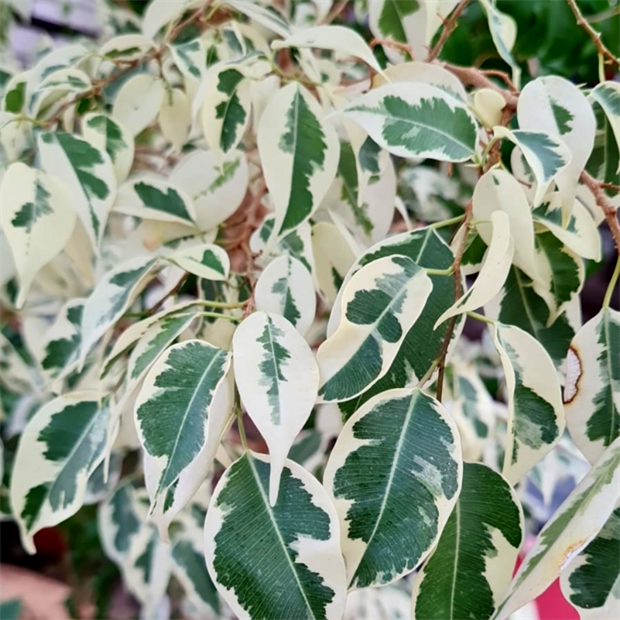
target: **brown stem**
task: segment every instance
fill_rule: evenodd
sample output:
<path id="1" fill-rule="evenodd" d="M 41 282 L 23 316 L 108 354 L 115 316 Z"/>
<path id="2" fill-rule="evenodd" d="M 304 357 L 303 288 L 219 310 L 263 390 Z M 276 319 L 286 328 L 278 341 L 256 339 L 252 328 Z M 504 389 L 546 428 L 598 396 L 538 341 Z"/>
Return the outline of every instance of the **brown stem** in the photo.
<path id="1" fill-rule="evenodd" d="M 443 28 L 439 38 L 435 46 L 431 49 L 427 60 L 430 62 L 438 57 L 444 45 L 451 34 L 458 25 L 458 20 L 464 10 L 471 0 L 460 0 L 459 4 L 456 7 L 451 13 L 447 19 L 443 19 Z"/>
<path id="2" fill-rule="evenodd" d="M 342 0 L 336 3 L 332 8 L 328 14 L 323 21 L 323 24 L 326 25 L 332 23 L 344 10 L 347 6 L 349 0 Z"/>
<path id="3" fill-rule="evenodd" d="M 597 204 L 602 210 L 615 243 L 618 254 L 620 257 L 620 224 L 618 220 L 618 214 L 616 209 L 609 200 L 603 190 L 603 184 L 597 180 L 584 170 L 581 175 L 581 181 L 586 185 L 593 195 Z"/>
<path id="4" fill-rule="evenodd" d="M 378 45 L 382 45 L 396 50 L 402 53 L 406 53 L 410 56 L 412 60 L 415 60 L 411 45 L 397 41 L 387 38 L 374 38 L 370 43 L 370 47 L 375 47 Z"/>
<path id="5" fill-rule="evenodd" d="M 600 33 L 594 29 L 584 17 L 577 5 L 576 0 L 566 0 L 575 17 L 578 25 L 582 27 L 593 41 L 599 53 L 605 60 L 606 64 L 614 64 L 618 67 L 620 67 L 620 59 L 614 56 L 612 52 L 603 44 Z"/>

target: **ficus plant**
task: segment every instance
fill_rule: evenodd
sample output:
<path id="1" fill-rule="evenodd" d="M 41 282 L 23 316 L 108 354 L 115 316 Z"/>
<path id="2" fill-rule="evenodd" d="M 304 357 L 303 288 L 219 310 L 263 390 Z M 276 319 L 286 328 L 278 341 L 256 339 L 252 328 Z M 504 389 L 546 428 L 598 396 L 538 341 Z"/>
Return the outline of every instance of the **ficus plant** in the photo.
<path id="1" fill-rule="evenodd" d="M 29 70 L 3 70 L 1 215 L 2 269 L 1 397 L 6 466 L 2 489 L 3 518 L 17 521 L 24 549 L 36 552 L 36 533 L 74 517 L 85 504 L 97 504 L 100 544 L 149 619 L 167 617 L 171 603 L 190 617 L 274 619 L 406 618 L 450 620 L 506 618 L 542 593 L 561 573 L 562 591 L 583 618 L 612 618 L 618 610 L 620 517 L 620 314 L 612 308 L 620 267 L 618 262 L 598 314 L 583 324 L 579 300 L 587 269 L 602 258 L 601 230 L 607 229 L 620 252 L 619 199 L 620 84 L 604 79 L 619 63 L 572 0 L 570 18 L 584 25 L 600 62 L 601 81 L 587 87 L 552 74 L 536 76 L 515 58 L 516 22 L 491 0 L 377 0 L 354 3 L 229 0 L 153 0 L 139 17 L 125 6 L 100 6 L 106 26 L 101 42 L 79 40 L 44 51 Z M 451 64 L 440 55 L 460 19 L 476 8 L 506 71 Z M 524 553 L 534 516 L 549 508 L 554 483 L 569 471 L 581 480 Z M 483 336 L 475 342 L 462 335 L 466 319 L 481 323 Z M 518 553 L 526 556 L 513 578 Z"/>

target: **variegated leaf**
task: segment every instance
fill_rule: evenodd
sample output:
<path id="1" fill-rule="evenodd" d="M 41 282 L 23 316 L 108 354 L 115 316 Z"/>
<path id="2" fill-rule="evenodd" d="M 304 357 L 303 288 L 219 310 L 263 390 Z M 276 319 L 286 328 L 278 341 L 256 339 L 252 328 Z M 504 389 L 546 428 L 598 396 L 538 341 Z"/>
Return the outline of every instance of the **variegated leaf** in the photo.
<path id="1" fill-rule="evenodd" d="M 564 388 L 564 405 L 568 429 L 576 445 L 591 463 L 595 463 L 605 450 L 620 435 L 620 312 L 607 307 L 603 309 L 580 329 L 571 342 L 567 360 L 566 381 Z"/>
<path id="2" fill-rule="evenodd" d="M 570 162 L 563 171 L 556 176 L 556 182 L 561 193 L 565 213 L 569 214 L 573 205 L 578 178 L 583 170 L 593 148 L 596 128 L 596 121 L 591 107 L 586 98 L 576 86 L 564 78 L 556 76 L 544 76 L 536 79 L 528 83 L 520 94 L 517 107 L 517 115 L 520 129 L 527 131 L 539 131 L 561 139 L 571 151 L 572 157 Z"/>
<path id="3" fill-rule="evenodd" d="M 170 141 L 173 147 L 176 151 L 180 151 L 188 138 L 191 126 L 191 105 L 190 100 L 185 92 L 177 88 L 175 88 L 165 93 L 159 113 L 158 119 L 160 127 L 165 138 Z"/>
<path id="4" fill-rule="evenodd" d="M 240 620 L 268 620 L 279 617 L 338 620 L 343 616 L 346 594 L 345 569 L 340 549 L 338 518 L 326 492 L 317 480 L 296 463 L 287 460 L 282 471 L 281 488 L 275 507 L 270 505 L 267 492 L 270 476 L 270 460 L 265 456 L 247 452 L 231 465 L 219 481 L 210 503 L 205 524 L 205 554 L 208 570 L 219 592 Z M 239 544 L 239 533 L 249 530 L 254 538 L 254 544 Z M 272 575 L 277 587 L 257 587 L 266 574 Z"/>
<path id="5" fill-rule="evenodd" d="M 599 104 L 606 115 L 615 137 L 619 149 L 620 147 L 620 86 L 617 82 L 611 81 L 607 81 L 599 84 L 590 92 L 588 99 Z M 616 173 L 620 173 L 620 160 L 617 162 Z"/>
<path id="6" fill-rule="evenodd" d="M 479 463 L 464 463 L 462 487 L 457 502 L 434 551 L 421 570 L 414 583 L 412 617 L 418 620 L 460 620 L 464 618 L 475 618 L 479 620 L 489 620 L 507 590 L 523 538 L 523 514 L 518 496 L 506 480 L 487 466 Z"/>
<path id="7" fill-rule="evenodd" d="M 257 309 L 268 313 L 279 314 L 288 320 L 303 336 L 307 333 L 314 320 L 316 311 L 316 295 L 311 274 L 301 262 L 289 255 L 284 255 L 271 262 L 261 274 L 257 282 L 255 290 L 255 304 Z"/>
<path id="8" fill-rule="evenodd" d="M 235 380 L 243 403 L 249 415 L 263 436 L 269 449 L 271 466 L 270 470 L 269 499 L 271 506 L 275 505 L 279 492 L 280 478 L 288 452 L 295 438 L 306 422 L 316 401 L 319 381 L 319 372 L 311 349 L 299 332 L 284 318 L 276 314 L 257 312 L 245 319 L 237 329 L 233 337 L 233 347 Z"/>
<path id="9" fill-rule="evenodd" d="M 194 205 L 190 197 L 179 187 L 165 181 L 153 178 L 144 178 L 137 180 L 131 181 L 123 185 L 119 190 L 114 207 L 115 211 L 136 217 L 183 224 L 187 226 L 195 226 L 196 216 Z"/>
<path id="10" fill-rule="evenodd" d="M 617 438 L 604 453 L 543 528 L 526 556 L 510 586 L 507 596 L 496 615 L 498 619 L 502 620 L 545 591 L 558 576 L 563 567 L 572 556 L 586 545 L 597 535 L 608 519 L 620 499 L 620 438 Z"/>
<path id="11" fill-rule="evenodd" d="M 176 251 L 168 257 L 170 260 L 186 271 L 204 279 L 217 281 L 226 280 L 228 277 L 230 269 L 230 260 L 227 252 L 222 248 L 213 244 L 201 244 Z"/>
<path id="12" fill-rule="evenodd" d="M 422 312 L 432 289 L 432 283 L 424 270 L 406 256 L 389 256 L 372 262 L 358 270 L 346 286 L 340 302 L 341 316 L 339 326 L 320 347 L 316 355 L 321 375 L 321 385 L 319 394 L 324 402 L 343 401 L 357 396 L 366 390 L 385 374 L 394 360 L 405 337 Z"/>
<path id="13" fill-rule="evenodd" d="M 65 102 L 90 90 L 92 86 L 89 76 L 81 70 L 73 69 L 61 69 L 50 74 L 39 84 L 30 101 L 30 109 L 33 117 L 43 120 L 50 118 L 58 111 Z"/>
<path id="14" fill-rule="evenodd" d="M 578 610 L 581 620 L 616 620 L 620 611 L 620 508 L 616 508 L 611 515 L 597 536 L 572 560 L 567 568 L 563 570 L 560 579 L 561 588 L 566 599 Z"/>
<path id="15" fill-rule="evenodd" d="M 83 118 L 82 129 L 84 138 L 97 149 L 106 151 L 110 157 L 118 184 L 124 182 L 127 178 L 133 163 L 135 145 L 133 135 L 117 121 L 102 113 L 90 113 Z"/>
<path id="16" fill-rule="evenodd" d="M 538 131 L 510 130 L 502 126 L 498 126 L 493 129 L 495 137 L 509 140 L 519 147 L 536 180 L 536 190 L 534 196 L 534 206 L 538 206 L 547 192 L 552 181 L 569 165 L 572 156 L 570 151 L 561 139 L 550 134 Z"/>
<path id="17" fill-rule="evenodd" d="M 324 483 L 335 504 L 341 523 L 341 543 L 347 567 L 347 581 L 351 589 L 387 584 L 411 572 L 428 556 L 440 535 L 457 500 L 462 478 L 462 463 L 458 431 L 448 412 L 434 399 L 417 389 L 394 389 L 376 396 L 366 403 L 348 420 L 338 438 L 325 470 Z"/>
<path id="18" fill-rule="evenodd" d="M 187 193 L 195 207 L 197 224 L 201 231 L 210 230 L 220 224 L 236 211 L 245 196 L 248 184 L 248 168 L 246 156 L 238 151 L 233 152 L 218 162 L 213 152 L 198 149 L 192 152 L 179 162 L 170 175 L 170 182 Z"/>
<path id="19" fill-rule="evenodd" d="M 42 407 L 29 422 L 22 435 L 15 460 L 11 485 L 11 503 L 14 515 L 19 525 L 24 547 L 31 554 L 35 553 L 34 536 L 39 529 L 56 525 L 76 513 L 83 503 L 89 477 L 104 458 L 108 435 L 110 412 L 108 405 L 96 392 L 80 392 L 58 397 Z"/>
<path id="20" fill-rule="evenodd" d="M 506 379 L 508 398 L 508 426 L 503 470 L 503 474 L 511 484 L 515 484 L 540 460 L 551 450 L 560 439 L 565 427 L 565 422 L 560 388 L 553 362 L 541 344 L 529 334 L 518 327 L 497 323 L 494 328 L 494 342 L 500 357 Z"/>
<path id="21" fill-rule="evenodd" d="M 511 233 L 509 217 L 502 211 L 493 211 L 491 215 L 492 231 L 491 241 L 479 274 L 470 289 L 438 318 L 435 324 L 435 328 L 449 318 L 469 311 L 473 311 L 491 301 L 500 291 L 506 280 L 512 261 L 514 249 L 514 243 Z"/>
<path id="22" fill-rule="evenodd" d="M 202 38 L 197 38 L 181 43 L 177 43 L 169 45 L 172 56 L 177 67 L 189 84 L 193 83 L 198 84 L 204 76 L 207 68 L 205 42 Z"/>
<path id="23" fill-rule="evenodd" d="M 225 3 L 257 23 L 278 35 L 285 38 L 291 34 L 289 25 L 277 8 L 271 6 L 272 10 L 259 4 L 249 3 L 244 0 L 225 0 Z"/>
<path id="24" fill-rule="evenodd" d="M 144 55 L 148 52 L 153 49 L 153 42 L 143 35 L 132 33 L 114 37 L 103 44 L 99 50 L 99 54 L 104 57 L 111 60 L 134 60 Z"/>
<path id="25" fill-rule="evenodd" d="M 154 459 L 157 482 L 151 494 L 151 513 L 160 502 L 165 500 L 167 491 L 179 478 L 182 472 L 198 458 L 212 431 L 210 421 L 214 397 L 217 388 L 223 380 L 230 364 L 230 357 L 227 352 L 199 340 L 191 340 L 171 346 L 156 362 L 147 375 L 135 405 L 135 421 L 139 436 L 146 453 Z"/>
<path id="26" fill-rule="evenodd" d="M 164 86 L 161 79 L 143 73 L 131 77 L 124 83 L 116 95 L 112 109 L 112 117 L 128 130 L 133 136 L 137 136 L 156 119 L 162 104 L 165 92 Z"/>
<path id="27" fill-rule="evenodd" d="M 153 271 L 158 265 L 158 261 L 149 257 L 138 257 L 126 261 L 110 272 L 101 280 L 86 301 L 84 305 L 82 317 L 82 329 L 79 358 L 81 364 L 100 339 L 116 322 L 123 314 L 141 289 L 153 275 Z"/>
<path id="28" fill-rule="evenodd" d="M 57 179 L 22 163 L 13 163 L 4 174 L 0 188 L 0 223 L 12 252 L 14 264 L 19 277 L 20 287 L 16 302 L 18 308 L 24 304 L 33 280 L 39 271 L 63 250 L 71 235 L 76 221 L 75 211 L 71 208 L 71 195 L 65 185 Z"/>
<path id="29" fill-rule="evenodd" d="M 436 87 L 426 84 L 397 83 L 380 87 L 358 98 L 340 113 L 360 124 L 377 144 L 397 156 L 413 158 L 428 158 L 444 161 L 460 162 L 470 159 L 474 154 L 477 131 L 477 123 L 465 104 Z"/>
<path id="30" fill-rule="evenodd" d="M 336 174 L 339 154 L 339 142 L 335 131 L 332 126 L 324 121 L 322 111 L 318 103 L 307 90 L 293 81 L 277 92 L 268 103 L 261 118 L 257 140 L 266 183 L 275 206 L 275 225 L 269 245 L 273 245 L 275 240 L 294 230 L 309 218 L 318 207 L 328 190 Z"/>
<path id="31" fill-rule="evenodd" d="M 491 169 L 482 176 L 476 184 L 472 198 L 473 214 L 475 219 L 480 221 L 476 226 L 477 231 L 484 242 L 489 246 L 492 236 L 491 215 L 496 211 L 502 211 L 508 216 L 510 223 L 510 231 L 514 244 L 514 250 L 513 263 L 527 274 L 531 279 L 535 280 L 539 278 L 534 236 L 534 225 L 532 217 L 532 211 L 522 187 L 514 177 L 502 169 Z"/>
<path id="32" fill-rule="evenodd" d="M 198 4 L 197 0 L 180 0 L 173 2 L 166 0 L 153 0 L 147 7 L 142 20 L 142 31 L 145 37 L 149 39 L 154 40 L 158 34 L 164 27 L 182 16 L 183 12 Z"/>
<path id="33" fill-rule="evenodd" d="M 87 141 L 72 134 L 58 131 L 54 133 L 44 133 L 39 136 L 37 143 L 43 169 L 63 182 L 71 194 L 73 206 L 83 224 L 96 253 L 103 237 L 109 212 L 114 201 L 117 185 L 113 165 L 107 152 L 94 147 Z"/>

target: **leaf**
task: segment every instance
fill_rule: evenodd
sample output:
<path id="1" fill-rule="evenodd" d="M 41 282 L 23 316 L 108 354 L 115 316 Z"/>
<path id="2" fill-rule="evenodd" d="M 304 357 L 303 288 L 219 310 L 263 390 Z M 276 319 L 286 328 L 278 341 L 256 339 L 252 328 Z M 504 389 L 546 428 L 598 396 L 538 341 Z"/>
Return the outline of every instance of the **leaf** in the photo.
<path id="1" fill-rule="evenodd" d="M 497 617 L 503 619 L 546 590 L 557 577 L 562 568 L 572 555 L 590 542 L 599 532 L 611 514 L 620 498 L 620 439 L 617 439 L 605 452 L 543 528 L 525 558 L 511 584 L 506 598 L 497 612 Z"/>
<path id="2" fill-rule="evenodd" d="M 82 123 L 83 136 L 93 147 L 99 150 L 105 150 L 109 155 L 113 165 L 116 178 L 119 184 L 126 180 L 132 167 L 134 156 L 134 139 L 132 134 L 118 122 L 103 113 L 91 113 L 84 116 Z"/>
<path id="3" fill-rule="evenodd" d="M 571 342 L 566 365 L 566 382 L 564 388 L 564 406 L 568 428 L 574 443 L 593 465 L 620 434 L 620 313 L 608 307 L 603 309 L 580 329 Z"/>
<path id="4" fill-rule="evenodd" d="M 205 524 L 205 557 L 211 577 L 221 595 L 240 619 L 268 620 L 274 618 L 299 618 L 337 620 L 343 616 L 346 594 L 345 569 L 340 550 L 338 518 L 326 492 L 316 479 L 294 462 L 287 460 L 282 472 L 281 491 L 274 507 L 270 506 L 267 491 L 270 475 L 270 460 L 265 456 L 247 452 L 227 470 L 218 483 L 210 503 Z M 252 530 L 254 544 L 239 544 L 239 533 L 247 530 L 249 524 Z M 261 588 L 265 574 L 273 575 L 277 588 Z M 242 565 L 243 571 L 235 570 Z"/>
<path id="5" fill-rule="evenodd" d="M 103 459 L 108 437 L 108 426 L 111 414 L 107 403 L 102 403 L 98 394 L 91 392 L 81 392 L 58 397 L 40 408 L 28 424 L 23 432 L 15 460 L 10 488 L 13 513 L 19 525 L 24 548 L 31 554 L 35 554 L 34 535 L 43 528 L 54 526 L 76 513 L 83 503 L 88 479 Z"/>
<path id="6" fill-rule="evenodd" d="M 510 223 L 510 233 L 514 242 L 514 252 L 513 263 L 533 280 L 538 280 L 540 276 L 538 272 L 538 263 L 536 254 L 532 211 L 521 185 L 511 174 L 499 169 L 492 169 L 483 175 L 476 184 L 472 198 L 473 214 L 474 218 L 482 221 L 476 225 L 476 230 L 484 242 L 489 245 L 491 241 L 493 229 L 490 222 L 492 214 L 496 211 L 502 211 L 507 215 Z"/>
<path id="7" fill-rule="evenodd" d="M 475 149 L 477 129 L 477 123 L 465 105 L 438 88 L 427 84 L 398 83 L 379 87 L 360 97 L 341 112 L 345 117 L 353 120 L 362 126 L 379 146 L 398 156 L 412 158 L 429 158 L 441 161 L 461 162 L 472 158 Z"/>
<path id="8" fill-rule="evenodd" d="M 321 25 L 297 31 L 283 41 L 274 41 L 271 46 L 274 50 L 286 48 L 313 48 L 332 51 L 345 56 L 352 56 L 360 59 L 377 73 L 382 74 L 383 72 L 369 46 L 359 34 L 350 28 L 336 25 Z"/>
<path id="9" fill-rule="evenodd" d="M 249 123 L 251 110 L 250 83 L 240 68 L 217 65 L 216 69 L 211 72 L 206 78 L 209 82 L 205 102 L 202 109 L 202 125 L 205 139 L 211 150 L 218 154 L 227 154 L 235 149 L 243 137 Z"/>
<path id="10" fill-rule="evenodd" d="M 43 120 L 51 118 L 56 112 L 60 110 L 62 105 L 73 98 L 88 92 L 92 87 L 89 76 L 81 70 L 75 69 L 61 69 L 50 74 L 39 84 L 30 101 L 31 116 Z"/>
<path id="11" fill-rule="evenodd" d="M 169 48 L 171 52 L 175 64 L 186 80 L 188 84 L 194 83 L 198 84 L 203 78 L 207 68 L 205 43 L 202 38 L 197 38 L 181 43 L 169 44 Z"/>
<path id="12" fill-rule="evenodd" d="M 219 161 L 213 152 L 197 149 L 182 159 L 172 171 L 169 178 L 170 183 L 181 189 L 189 196 L 195 207 L 197 225 L 201 231 L 211 230 L 220 224 L 236 211 L 245 196 L 248 185 L 248 166 L 246 157 L 242 152 L 234 151 Z"/>
<path id="13" fill-rule="evenodd" d="M 120 189 L 114 206 L 114 210 L 131 216 L 160 221 L 180 223 L 189 226 L 195 226 L 196 216 L 194 206 L 190 198 L 181 188 L 162 180 L 151 178 L 142 178 L 124 184 Z"/>
<path id="14" fill-rule="evenodd" d="M 549 134 L 537 131 L 510 130 L 502 126 L 494 127 L 494 136 L 509 140 L 519 147 L 536 179 L 536 189 L 534 197 L 534 206 L 538 206 L 547 192 L 551 183 L 569 164 L 571 160 L 571 153 L 566 145 L 560 139 Z"/>
<path id="15" fill-rule="evenodd" d="M 307 333 L 314 320 L 316 309 L 316 296 L 312 276 L 300 261 L 287 254 L 272 261 L 261 274 L 257 282 L 255 290 L 255 304 L 257 309 L 269 313 L 278 314 L 286 318 L 303 336 Z"/>
<path id="16" fill-rule="evenodd" d="M 198 4 L 197 0 L 178 0 L 174 2 L 167 0 L 153 0 L 147 7 L 142 19 L 142 32 L 146 38 L 153 40 L 164 27 L 182 16 L 183 12 Z"/>
<path id="17" fill-rule="evenodd" d="M 607 81 L 599 84 L 591 90 L 588 98 L 590 102 L 595 102 L 599 104 L 607 117 L 614 134 L 617 145 L 620 149 L 620 86 L 617 82 L 611 81 Z M 620 161 L 616 169 L 616 173 L 620 172 Z"/>
<path id="18" fill-rule="evenodd" d="M 340 519 L 342 548 L 347 568 L 347 580 L 351 589 L 387 584 L 411 572 L 428 556 L 440 535 L 457 500 L 462 478 L 462 463 L 458 431 L 449 415 L 439 402 L 417 389 L 395 389 L 376 396 L 365 404 L 348 420 L 340 434 L 326 466 L 324 484 L 334 503 Z"/>
<path id="19" fill-rule="evenodd" d="M 533 337 L 518 327 L 497 323 L 494 328 L 494 344 L 499 354 L 506 379 L 508 399 L 508 425 L 503 470 L 503 474 L 511 484 L 515 484 L 539 461 L 550 451 L 560 439 L 565 427 L 565 421 L 560 388 L 553 363 L 542 345 Z"/>
<path id="20" fill-rule="evenodd" d="M 591 107 L 586 98 L 575 85 L 563 78 L 556 76 L 544 76 L 529 82 L 523 89 L 519 97 L 517 108 L 517 116 L 520 129 L 528 131 L 539 131 L 561 139 L 571 151 L 572 159 L 563 171 L 557 175 L 556 182 L 562 196 L 562 203 L 567 216 L 572 209 L 578 179 L 593 149 L 596 126 L 596 121 Z"/>
<path id="21" fill-rule="evenodd" d="M 495 46 L 501 58 L 512 68 L 513 74 L 513 81 L 519 89 L 520 81 L 521 69 L 511 53 L 515 44 L 517 35 L 517 25 L 516 21 L 513 17 L 498 10 L 494 4 L 488 0 L 481 0 L 481 3 L 487 16 L 489 28 Z"/>
<path id="22" fill-rule="evenodd" d="M 274 203 L 276 219 L 272 239 L 277 239 L 297 228 L 313 214 L 326 194 L 336 174 L 339 152 L 339 142 L 333 127 L 324 122 L 320 106 L 307 90 L 294 81 L 277 92 L 270 100 L 263 113 L 258 130 L 258 147 L 266 183 Z"/>
<path id="23" fill-rule="evenodd" d="M 110 272 L 99 282 L 84 304 L 82 319 L 82 338 L 79 358 L 81 364 L 100 339 L 116 322 L 125 312 L 135 297 L 153 275 L 153 272 L 158 265 L 158 260 L 147 257 L 138 257 L 126 261 Z"/>
<path id="24" fill-rule="evenodd" d="M 144 36 L 139 34 L 131 33 L 114 37 L 103 44 L 99 51 L 100 55 L 111 60 L 135 60 L 145 55 L 154 48 L 153 42 Z"/>
<path id="25" fill-rule="evenodd" d="M 84 139 L 68 133 L 57 131 L 57 132 L 40 134 L 37 144 L 42 166 L 44 170 L 64 183 L 71 194 L 73 206 L 83 224 L 96 253 L 103 237 L 109 212 L 113 204 L 116 192 L 116 179 L 111 160 L 107 153 L 94 147 Z"/>
<path id="26" fill-rule="evenodd" d="M 164 137 L 169 140 L 176 151 L 180 151 L 188 138 L 191 126 L 191 108 L 190 101 L 185 92 L 178 88 L 173 88 L 164 95 L 158 118 L 161 130 Z"/>
<path id="27" fill-rule="evenodd" d="M 598 535 L 574 558 L 566 569 L 562 571 L 560 581 L 562 592 L 567 600 L 577 609 L 582 620 L 612 620 L 616 617 L 620 602 L 618 587 L 620 580 L 620 518 L 620 508 L 616 508 L 612 513 Z"/>
<path id="28" fill-rule="evenodd" d="M 424 49 L 425 39 L 425 9 L 418 0 L 379 0 L 375 2 L 368 2 L 369 22 L 370 29 L 375 38 L 392 39 L 401 43 L 415 45 L 413 52 L 416 57 L 425 58 L 428 52 Z M 402 61 L 402 54 L 393 50 L 387 45 L 385 49 L 387 57 L 394 63 Z"/>
<path id="29" fill-rule="evenodd" d="M 469 617 L 484 620 L 490 619 L 508 587 L 523 538 L 523 515 L 520 502 L 517 495 L 508 482 L 497 473 L 481 463 L 464 463 L 462 487 L 455 507 L 442 533 L 437 546 L 424 565 L 414 583 L 412 615 L 418 620 L 455 620 Z"/>
<path id="30" fill-rule="evenodd" d="M 230 268 L 230 260 L 227 252 L 222 248 L 213 244 L 202 244 L 179 250 L 170 255 L 169 259 L 180 267 L 186 271 L 204 279 L 218 281 L 222 281 L 228 279 Z"/>
<path id="31" fill-rule="evenodd" d="M 321 375 L 319 394 L 324 402 L 342 401 L 359 395 L 385 374 L 396 356 L 405 336 L 422 312 L 432 289 L 432 283 L 424 271 L 409 258 L 404 256 L 390 256 L 374 261 L 358 270 L 346 286 L 340 302 L 341 318 L 338 327 L 320 347 L 317 353 L 317 360 Z"/>
<path id="32" fill-rule="evenodd" d="M 468 291 L 437 319 L 435 327 L 452 317 L 474 310 L 486 304 L 498 294 L 506 281 L 512 262 L 514 247 L 508 215 L 501 211 L 494 211 L 491 216 L 493 235 L 480 272 L 477 277 L 475 282 Z"/>
<path id="33" fill-rule="evenodd" d="M 115 98 L 112 109 L 112 117 L 129 131 L 133 136 L 137 136 L 157 118 L 164 96 L 164 88 L 162 80 L 147 74 L 138 74 L 131 77 L 122 85 Z"/>
<path id="34" fill-rule="evenodd" d="M 178 480 L 179 476 L 198 456 L 208 441 L 210 434 L 215 432 L 210 421 L 214 396 L 217 388 L 224 378 L 230 363 L 229 353 L 198 340 L 189 340 L 170 347 L 156 362 L 147 375 L 135 405 L 135 421 L 141 443 L 149 456 L 153 457 L 157 472 L 157 483 L 151 496 L 151 513 L 159 502 L 163 501 L 167 490 Z"/>
<path id="35" fill-rule="evenodd" d="M 277 8 L 270 9 L 257 4 L 249 3 L 244 0 L 226 0 L 225 3 L 257 23 L 278 35 L 287 38 L 290 34 L 290 27 Z"/>
<path id="36" fill-rule="evenodd" d="M 271 468 L 269 488 L 269 505 L 274 506 L 278 497 L 284 463 L 293 441 L 309 417 L 316 400 L 319 381 L 318 368 L 311 349 L 296 329 L 284 317 L 257 311 L 244 320 L 234 333 L 232 346 L 233 350 L 235 378 L 241 399 L 250 417 L 266 441 L 270 454 Z"/>
<path id="37" fill-rule="evenodd" d="M 0 188 L 0 201 L 2 205 L 0 212 L 0 223 L 12 252 L 14 263 L 20 280 L 20 290 L 16 302 L 18 308 L 24 304 L 31 285 L 38 272 L 56 256 L 63 249 L 72 233 L 77 216 L 71 207 L 71 196 L 64 184 L 57 179 L 22 163 L 13 163 L 4 174 Z"/>

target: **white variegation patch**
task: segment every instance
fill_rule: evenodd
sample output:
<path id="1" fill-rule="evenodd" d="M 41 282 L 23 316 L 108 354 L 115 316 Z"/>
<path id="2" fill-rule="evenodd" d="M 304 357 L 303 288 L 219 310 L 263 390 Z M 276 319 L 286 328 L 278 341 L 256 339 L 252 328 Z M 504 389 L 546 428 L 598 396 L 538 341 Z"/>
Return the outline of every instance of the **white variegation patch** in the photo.
<path id="1" fill-rule="evenodd" d="M 130 131 L 133 136 L 137 136 L 157 118 L 165 93 L 164 85 L 161 79 L 142 73 L 131 77 L 124 83 L 115 97 L 111 113 L 112 117 Z"/>
<path id="2" fill-rule="evenodd" d="M 178 250 L 169 256 L 169 260 L 173 262 L 186 271 L 204 279 L 218 281 L 226 280 L 228 278 L 230 269 L 230 260 L 227 252 L 222 248 L 213 244 L 202 244 Z"/>
<path id="3" fill-rule="evenodd" d="M 190 100 L 185 92 L 178 88 L 174 88 L 164 94 L 158 117 L 158 121 L 164 137 L 169 140 L 176 151 L 180 151 L 189 136 L 191 125 L 191 105 Z"/>
<path id="4" fill-rule="evenodd" d="M 263 436 L 268 446 L 272 463 L 269 488 L 269 497 L 272 507 L 277 500 L 282 469 L 291 445 L 308 418 L 316 401 L 319 381 L 319 372 L 311 349 L 298 331 L 284 317 L 264 312 L 256 312 L 242 322 L 235 332 L 233 339 L 233 348 L 235 379 L 243 403 L 249 415 Z"/>

